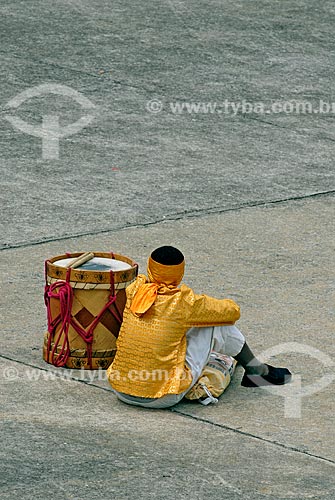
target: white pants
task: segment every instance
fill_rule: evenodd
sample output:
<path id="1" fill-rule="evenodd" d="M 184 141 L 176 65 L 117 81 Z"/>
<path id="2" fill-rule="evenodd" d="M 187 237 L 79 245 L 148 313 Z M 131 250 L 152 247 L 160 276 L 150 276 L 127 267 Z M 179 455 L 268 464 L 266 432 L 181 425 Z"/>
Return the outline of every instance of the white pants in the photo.
<path id="1" fill-rule="evenodd" d="M 165 408 L 173 406 L 178 403 L 198 380 L 204 368 L 208 361 L 211 350 L 234 357 L 242 350 L 245 340 L 243 334 L 238 330 L 236 326 L 219 326 L 213 327 L 191 328 L 187 333 L 187 342 L 186 361 L 190 368 L 192 373 L 192 384 L 187 390 L 180 394 L 176 394 L 166 395 L 160 398 L 144 398 L 132 396 L 114 391 L 119 399 L 124 402 L 133 405 L 149 408 Z"/>

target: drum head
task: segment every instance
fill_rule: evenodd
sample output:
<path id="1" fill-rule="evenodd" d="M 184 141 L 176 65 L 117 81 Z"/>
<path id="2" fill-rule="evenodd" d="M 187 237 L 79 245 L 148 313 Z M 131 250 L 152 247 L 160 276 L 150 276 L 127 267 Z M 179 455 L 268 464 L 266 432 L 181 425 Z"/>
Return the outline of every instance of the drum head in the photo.
<path id="1" fill-rule="evenodd" d="M 115 259 L 100 257 L 95 257 L 87 262 L 81 265 L 76 268 L 77 270 L 96 271 L 94 270 L 101 271 L 122 271 L 126 270 L 131 269 L 131 265 L 123 261 Z M 74 259 L 72 258 L 65 258 L 67 259 L 62 259 L 54 262 L 53 264 L 57 266 L 64 267 Z"/>

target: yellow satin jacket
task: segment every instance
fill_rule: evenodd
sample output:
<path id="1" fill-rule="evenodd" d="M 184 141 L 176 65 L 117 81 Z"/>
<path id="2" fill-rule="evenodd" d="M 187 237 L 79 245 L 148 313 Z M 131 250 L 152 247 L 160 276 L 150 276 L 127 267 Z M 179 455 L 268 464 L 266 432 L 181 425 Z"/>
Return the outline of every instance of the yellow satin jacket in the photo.
<path id="1" fill-rule="evenodd" d="M 186 390 L 192 382 L 192 375 L 190 369 L 185 362 L 187 344 L 186 339 L 186 334 L 190 327 L 198 327 L 234 324 L 240 318 L 240 308 L 233 300 L 212 298 L 206 295 L 197 295 L 187 286 L 183 284 L 177 289 L 171 290 L 165 289 L 163 294 L 158 291 L 157 298 L 149 310 L 139 317 L 130 311 L 132 300 L 138 289 L 144 283 L 148 283 L 146 276 L 140 274 L 135 281 L 126 289 L 127 299 L 122 324 L 117 342 L 117 351 L 114 361 L 107 371 L 107 375 L 110 383 L 115 390 L 130 395 L 148 398 L 159 398 L 168 394 L 178 394 Z"/>

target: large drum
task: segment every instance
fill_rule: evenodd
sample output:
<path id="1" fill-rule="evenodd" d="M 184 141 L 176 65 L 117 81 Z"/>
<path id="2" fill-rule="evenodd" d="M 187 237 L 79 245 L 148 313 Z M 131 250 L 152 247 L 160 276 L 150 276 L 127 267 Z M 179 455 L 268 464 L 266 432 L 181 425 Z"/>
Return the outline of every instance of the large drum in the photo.
<path id="1" fill-rule="evenodd" d="M 46 280 L 45 293 L 48 321 L 48 331 L 45 335 L 44 342 L 43 356 L 45 361 L 59 367 L 92 369 L 107 368 L 111 363 L 116 353 L 116 342 L 121 324 L 123 311 L 126 299 L 125 288 L 136 279 L 138 268 L 137 264 L 129 258 L 118 254 L 94 252 L 89 261 L 75 268 L 71 267 L 74 258 L 83 255 L 79 253 L 68 254 L 55 257 L 45 262 L 45 276 Z"/>

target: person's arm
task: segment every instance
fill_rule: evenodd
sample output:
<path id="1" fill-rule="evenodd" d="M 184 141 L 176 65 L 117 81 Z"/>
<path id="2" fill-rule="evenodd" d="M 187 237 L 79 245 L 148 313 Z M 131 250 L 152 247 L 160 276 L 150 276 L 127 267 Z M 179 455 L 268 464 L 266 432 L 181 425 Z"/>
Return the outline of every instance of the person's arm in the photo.
<path id="1" fill-rule="evenodd" d="M 188 309 L 187 326 L 192 327 L 227 325 L 233 325 L 240 317 L 240 308 L 232 299 L 218 299 L 210 297 L 206 295 L 197 295 L 193 293 L 188 295 L 187 300 L 190 306 Z"/>

